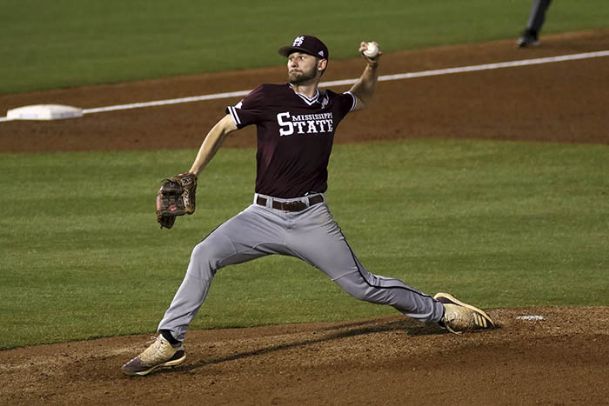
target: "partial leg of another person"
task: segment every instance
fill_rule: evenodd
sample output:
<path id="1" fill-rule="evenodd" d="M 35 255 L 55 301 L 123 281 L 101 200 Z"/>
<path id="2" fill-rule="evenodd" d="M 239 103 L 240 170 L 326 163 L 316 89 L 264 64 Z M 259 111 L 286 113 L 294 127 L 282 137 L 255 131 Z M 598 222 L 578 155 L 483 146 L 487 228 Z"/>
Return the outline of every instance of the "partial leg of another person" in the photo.
<path id="1" fill-rule="evenodd" d="M 539 45 L 539 35 L 544 24 L 546 16 L 546 12 L 550 5 L 551 0 L 533 0 L 533 1 L 527 25 L 521 36 L 517 41 L 517 45 L 522 48 L 523 47 L 534 46 Z"/>

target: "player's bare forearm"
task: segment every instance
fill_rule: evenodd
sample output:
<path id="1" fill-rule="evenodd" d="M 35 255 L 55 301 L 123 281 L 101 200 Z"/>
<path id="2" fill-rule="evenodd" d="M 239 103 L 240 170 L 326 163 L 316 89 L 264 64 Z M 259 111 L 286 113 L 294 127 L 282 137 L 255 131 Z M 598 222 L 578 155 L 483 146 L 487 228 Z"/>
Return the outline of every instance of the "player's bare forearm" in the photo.
<path id="1" fill-rule="evenodd" d="M 375 92 L 378 80 L 378 70 L 379 60 L 382 53 L 379 52 L 373 59 L 362 54 L 362 55 L 366 62 L 366 66 L 362 74 L 356 83 L 352 87 L 350 91 L 358 100 L 355 110 L 360 110 L 370 103 Z M 366 49 L 366 43 L 362 43 L 360 47 L 360 52 Z"/>
<path id="2" fill-rule="evenodd" d="M 375 92 L 378 79 L 378 62 L 376 65 L 368 64 L 365 69 L 362 75 L 350 90 L 353 95 L 357 97 L 358 101 L 356 108 L 358 110 L 363 108 L 370 103 Z"/>
<path id="3" fill-rule="evenodd" d="M 205 138 L 189 171 L 191 173 L 197 175 L 204 169 L 214 156 L 224 141 L 227 135 L 238 129 L 230 116 L 226 115 L 209 131 Z"/>

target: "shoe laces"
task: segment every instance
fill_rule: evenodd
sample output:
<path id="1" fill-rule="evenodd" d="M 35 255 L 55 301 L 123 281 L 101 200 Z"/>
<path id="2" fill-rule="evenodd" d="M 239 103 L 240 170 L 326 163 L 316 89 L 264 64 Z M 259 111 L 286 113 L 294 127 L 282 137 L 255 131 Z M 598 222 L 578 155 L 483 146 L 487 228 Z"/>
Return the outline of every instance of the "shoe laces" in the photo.
<path id="1" fill-rule="evenodd" d="M 488 320 L 476 311 L 457 305 L 446 306 L 444 321 L 445 326 L 451 333 L 460 334 L 461 332 L 456 331 L 455 328 L 461 330 L 483 329 L 488 328 L 489 324 Z"/>
<path id="2" fill-rule="evenodd" d="M 458 312 L 452 311 L 448 311 L 448 309 L 445 309 L 445 314 L 441 322 L 441 324 L 445 329 L 454 334 L 459 335 L 463 333 L 462 331 L 458 331 L 452 328 L 451 325 L 452 324 L 458 319 Z"/>
<path id="3" fill-rule="evenodd" d="M 139 357 L 144 363 L 153 363 L 171 357 L 175 351 L 169 342 L 159 335 L 155 340 Z"/>

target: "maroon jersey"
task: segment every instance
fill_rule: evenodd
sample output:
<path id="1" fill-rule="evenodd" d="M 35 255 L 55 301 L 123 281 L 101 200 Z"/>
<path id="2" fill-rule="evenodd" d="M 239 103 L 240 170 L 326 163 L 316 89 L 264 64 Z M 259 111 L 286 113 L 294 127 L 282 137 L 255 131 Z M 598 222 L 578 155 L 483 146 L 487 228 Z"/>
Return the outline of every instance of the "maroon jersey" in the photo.
<path id="1" fill-rule="evenodd" d="M 335 130 L 340 122 L 355 106 L 355 97 L 350 93 L 338 93 L 328 90 L 321 90 L 311 99 L 295 92 L 289 84 L 264 84 L 254 90 L 236 105 L 227 108 L 239 129 L 254 123 L 257 127 L 257 164 L 256 193 L 283 198 L 299 197 L 312 192 L 325 192 L 327 188 L 327 168 L 332 148 Z"/>

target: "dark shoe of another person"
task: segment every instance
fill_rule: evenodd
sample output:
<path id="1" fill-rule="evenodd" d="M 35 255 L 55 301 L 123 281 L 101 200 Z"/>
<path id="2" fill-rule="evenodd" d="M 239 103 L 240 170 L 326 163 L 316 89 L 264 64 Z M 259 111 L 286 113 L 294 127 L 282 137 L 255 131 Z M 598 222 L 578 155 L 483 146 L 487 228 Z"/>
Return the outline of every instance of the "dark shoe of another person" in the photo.
<path id="1" fill-rule="evenodd" d="M 132 375 L 144 376 L 158 369 L 168 367 L 173 367 L 183 363 L 186 358 L 184 348 L 182 343 L 174 346 L 160 334 L 153 343 L 145 350 L 140 354 L 122 366 L 121 369 L 124 374 L 134 376 Z"/>
<path id="2" fill-rule="evenodd" d="M 447 293 L 437 293 L 434 298 L 443 304 L 445 312 L 443 317 L 439 324 L 452 333 L 457 334 L 461 334 L 462 332 L 495 328 L 495 324 L 488 314 L 482 310 L 476 307 L 458 300 L 453 296 Z"/>
<path id="3" fill-rule="evenodd" d="M 537 35 L 528 31 L 525 31 L 522 35 L 522 36 L 518 38 L 517 42 L 517 46 L 520 48 L 524 48 L 534 46 L 538 46 L 540 43 Z"/>

